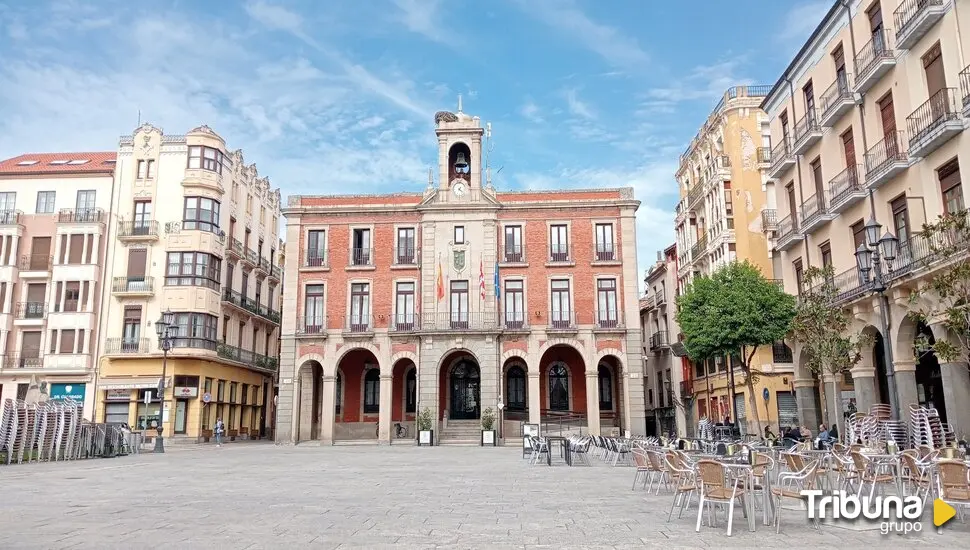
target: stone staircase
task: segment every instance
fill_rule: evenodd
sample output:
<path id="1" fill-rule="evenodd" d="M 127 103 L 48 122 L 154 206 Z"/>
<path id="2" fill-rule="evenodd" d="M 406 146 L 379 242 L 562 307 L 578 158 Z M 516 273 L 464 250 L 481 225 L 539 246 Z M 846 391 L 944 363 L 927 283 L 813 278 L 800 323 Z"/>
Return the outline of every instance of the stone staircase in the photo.
<path id="1" fill-rule="evenodd" d="M 439 438 L 439 444 L 444 445 L 479 445 L 481 436 L 481 425 L 480 420 L 449 420 L 446 427 L 442 428 Z"/>

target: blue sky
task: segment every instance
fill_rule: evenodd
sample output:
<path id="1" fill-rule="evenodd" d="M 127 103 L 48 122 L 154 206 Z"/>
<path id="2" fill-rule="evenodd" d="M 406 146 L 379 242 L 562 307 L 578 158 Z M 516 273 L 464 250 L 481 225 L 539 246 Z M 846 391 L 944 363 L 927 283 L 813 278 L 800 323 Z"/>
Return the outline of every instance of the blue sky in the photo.
<path id="1" fill-rule="evenodd" d="M 457 94 L 463 94 L 465 111 L 493 124 L 495 184 L 499 189 L 634 186 L 642 204 L 637 220 L 641 269 L 653 262 L 656 251 L 673 242 L 673 211 L 677 192 L 673 177 L 679 155 L 725 89 L 734 84 L 773 83 L 830 5 L 832 0 L 684 0 L 668 2 L 641 0 L 264 0 L 42 1 L 0 0 L 0 158 L 28 152 L 115 149 L 118 136 L 134 130 L 139 116 L 171 133 L 182 133 L 202 123 L 210 125 L 286 194 L 421 191 L 436 154 L 432 113 L 455 109 Z"/>

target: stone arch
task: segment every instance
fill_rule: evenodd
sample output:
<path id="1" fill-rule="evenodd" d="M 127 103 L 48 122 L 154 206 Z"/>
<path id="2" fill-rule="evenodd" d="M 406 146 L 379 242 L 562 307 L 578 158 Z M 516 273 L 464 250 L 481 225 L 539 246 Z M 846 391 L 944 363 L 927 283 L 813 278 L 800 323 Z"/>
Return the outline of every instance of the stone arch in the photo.
<path id="1" fill-rule="evenodd" d="M 407 421 L 414 420 L 417 410 L 417 363 L 415 354 L 408 352 L 401 352 L 393 356 L 390 365 L 392 379 L 391 388 L 392 393 L 391 406 L 391 422 Z M 414 410 L 407 410 L 411 405 Z M 412 381 L 414 387 L 409 387 Z"/>
<path id="2" fill-rule="evenodd" d="M 373 355 L 378 364 L 382 369 L 381 354 L 380 349 L 376 346 L 368 342 L 355 342 L 352 344 L 344 345 L 338 352 L 334 362 L 328 367 L 333 370 L 324 374 L 326 375 L 335 376 L 337 368 L 346 356 L 350 353 L 357 350 L 367 350 Z"/>
<path id="3" fill-rule="evenodd" d="M 565 345 L 573 348 L 584 358 L 586 349 L 582 342 L 574 338 L 555 338 L 546 341 L 539 348 L 537 356 L 541 359 L 546 353 L 550 349 L 556 346 Z"/>
<path id="4" fill-rule="evenodd" d="M 320 439 L 323 415 L 323 379 L 324 368 L 322 363 L 316 359 L 310 358 L 302 361 L 297 371 L 296 382 L 296 409 L 294 414 L 296 421 L 294 441 L 306 441 Z"/>
<path id="5" fill-rule="evenodd" d="M 516 349 L 509 349 L 501 354 L 499 363 L 504 367 L 509 360 L 515 358 L 519 359 L 525 365 L 528 374 L 530 368 L 536 368 L 534 367 L 530 367 L 530 363 L 528 359 L 528 355 L 524 350 Z"/>
<path id="6" fill-rule="evenodd" d="M 316 353 L 308 353 L 298 357 L 294 364 L 302 365 L 299 370 L 301 370 L 305 367 L 307 362 L 312 361 L 316 361 L 322 368 L 325 363 L 323 355 Z"/>
<path id="7" fill-rule="evenodd" d="M 504 354 L 501 363 L 501 392 L 508 412 L 507 418 L 514 419 L 519 418 L 523 420 L 528 420 L 529 401 L 529 388 L 530 380 L 528 363 L 523 354 Z M 522 371 L 522 378 L 511 376 L 513 369 Z"/>
<path id="8" fill-rule="evenodd" d="M 463 360 L 476 365 L 479 384 L 477 388 L 477 395 L 475 395 L 476 390 L 473 386 L 463 385 L 459 388 L 461 395 L 468 399 L 477 400 L 478 405 L 477 412 L 472 413 L 470 408 L 460 410 L 461 415 L 475 416 L 480 415 L 482 409 L 481 402 L 481 378 L 483 374 L 482 364 L 479 358 L 479 354 L 468 348 L 452 348 L 442 354 L 438 362 L 437 370 L 438 376 L 438 420 L 444 420 L 446 411 L 450 420 L 459 414 L 452 410 L 452 372 Z M 455 403 L 467 403 L 470 401 L 455 401 Z M 472 383 L 470 377 L 467 382 Z"/>
<path id="9" fill-rule="evenodd" d="M 558 339 L 547 343 L 541 349 L 538 364 L 539 375 L 540 401 L 538 405 L 540 410 L 551 409 L 551 400 L 550 373 L 553 366 L 559 363 L 566 365 L 568 374 L 569 409 L 574 412 L 586 414 L 590 413 L 587 406 L 587 359 L 581 347 L 575 339 Z"/>
<path id="10" fill-rule="evenodd" d="M 614 427 L 623 430 L 626 426 L 626 380 L 623 374 L 625 369 L 619 353 L 609 353 L 607 349 L 597 354 L 595 361 L 598 409 L 601 427 Z M 604 394 L 604 371 L 608 377 L 609 389 L 609 394 Z M 604 399 L 608 395 L 610 408 L 604 409 Z"/>
<path id="11" fill-rule="evenodd" d="M 917 337 L 919 335 L 918 324 L 910 315 L 903 314 L 898 321 L 894 331 L 893 346 L 893 361 L 906 362 L 916 361 L 916 355 L 914 349 L 914 344 Z"/>
<path id="12" fill-rule="evenodd" d="M 401 351 L 391 356 L 388 364 L 392 370 L 397 363 L 403 359 L 409 359 L 414 365 L 418 365 L 418 359 L 417 355 L 413 352 L 409 351 Z"/>
<path id="13" fill-rule="evenodd" d="M 594 363 L 597 369 L 600 362 L 607 356 L 613 356 L 619 370 L 618 375 L 619 375 L 626 371 L 625 365 L 622 359 L 623 352 L 614 348 L 606 348 L 597 352 L 594 359 Z M 590 366 L 586 367 L 590 369 Z"/>
<path id="14" fill-rule="evenodd" d="M 797 344 L 793 351 L 794 367 L 794 373 L 795 379 L 803 379 L 805 380 L 812 379 L 813 374 L 807 365 L 807 353 L 804 346 L 801 344 Z"/>

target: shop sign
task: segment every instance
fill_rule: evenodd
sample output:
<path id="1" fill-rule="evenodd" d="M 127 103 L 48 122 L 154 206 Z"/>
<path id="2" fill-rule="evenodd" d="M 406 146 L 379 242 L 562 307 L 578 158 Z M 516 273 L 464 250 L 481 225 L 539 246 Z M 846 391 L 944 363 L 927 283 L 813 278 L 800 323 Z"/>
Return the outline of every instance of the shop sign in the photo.
<path id="1" fill-rule="evenodd" d="M 176 386 L 173 391 L 176 398 L 194 398 L 198 396 L 198 387 L 182 387 Z"/>
<path id="2" fill-rule="evenodd" d="M 50 385 L 50 390 L 49 397 L 53 400 L 62 400 L 71 399 L 83 405 L 86 383 L 56 383 Z"/>
<path id="3" fill-rule="evenodd" d="M 131 394 L 130 390 L 124 389 L 106 389 L 105 392 L 105 401 L 130 401 Z"/>

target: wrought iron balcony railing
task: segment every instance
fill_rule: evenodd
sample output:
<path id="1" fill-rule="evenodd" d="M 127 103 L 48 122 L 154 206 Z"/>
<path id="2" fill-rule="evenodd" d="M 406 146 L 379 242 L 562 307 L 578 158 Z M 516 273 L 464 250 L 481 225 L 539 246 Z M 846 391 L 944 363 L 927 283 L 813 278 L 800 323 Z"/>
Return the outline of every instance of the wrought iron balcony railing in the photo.
<path id="1" fill-rule="evenodd" d="M 149 276 L 133 277 L 114 277 L 112 283 L 112 292 L 117 293 L 150 293 L 154 292 L 154 277 Z"/>
<path id="2" fill-rule="evenodd" d="M 394 250 L 394 265 L 401 266 L 414 265 L 418 265 L 418 249 L 415 247 L 396 247 Z"/>
<path id="3" fill-rule="evenodd" d="M 18 352 L 5 354 L 3 357 L 3 369 L 15 369 L 19 368 L 26 369 L 41 369 L 44 365 L 44 359 L 38 350 L 26 350 Z"/>
<path id="4" fill-rule="evenodd" d="M 374 329 L 373 317 L 368 314 L 359 314 L 356 313 L 345 316 L 344 332 L 352 333 L 368 333 L 373 331 Z"/>
<path id="5" fill-rule="evenodd" d="M 393 332 L 414 332 L 420 330 L 421 326 L 420 320 L 421 322 L 420 316 L 413 312 L 407 313 L 399 313 L 392 315 L 389 326 L 389 330 Z"/>
<path id="6" fill-rule="evenodd" d="M 0 226 L 6 226 L 19 225 L 23 214 L 23 212 L 18 210 L 4 210 L 0 212 Z"/>
<path id="7" fill-rule="evenodd" d="M 158 221 L 118 221 L 118 237 L 134 240 L 140 238 L 149 239 L 158 237 L 159 225 Z"/>
<path id="8" fill-rule="evenodd" d="M 861 81 L 868 77 L 871 72 L 879 62 L 885 59 L 894 59 L 894 51 L 890 48 L 889 35 L 886 28 L 873 34 L 871 39 L 860 49 L 855 57 L 855 65 L 858 77 L 857 82 Z"/>
<path id="9" fill-rule="evenodd" d="M 227 254 L 231 254 L 236 256 L 238 258 L 243 258 L 245 253 L 244 248 L 242 242 L 237 239 L 231 236 L 226 242 L 226 250 Z"/>
<path id="10" fill-rule="evenodd" d="M 437 331 L 494 330 L 499 328 L 499 314 L 493 311 L 476 312 L 460 311 L 452 311 L 448 312 L 429 312 L 421 314 L 421 331 Z"/>
<path id="11" fill-rule="evenodd" d="M 597 310 L 597 319 L 596 326 L 601 329 L 614 329 L 623 328 L 623 322 L 618 311 L 616 310 Z"/>
<path id="12" fill-rule="evenodd" d="M 777 210 L 773 209 L 764 209 L 761 213 L 762 232 L 775 231 L 778 225 Z"/>
<path id="13" fill-rule="evenodd" d="M 516 244 L 509 242 L 504 244 L 503 253 L 503 261 L 507 263 L 521 263 L 525 261 L 524 259 L 523 248 L 521 244 Z"/>
<path id="14" fill-rule="evenodd" d="M 562 244 L 551 244 L 550 247 L 550 262 L 567 262 L 570 260 L 569 256 L 568 245 Z"/>
<path id="15" fill-rule="evenodd" d="M 50 271 L 53 261 L 53 256 L 42 254 L 30 254 L 21 256 L 19 269 L 23 271 Z"/>
<path id="16" fill-rule="evenodd" d="M 822 94 L 819 99 L 820 105 L 820 114 L 822 118 L 828 117 L 831 111 L 844 101 L 849 101 L 853 99 L 853 91 L 850 84 L 851 80 L 851 74 L 847 73 L 840 73 L 836 78 Z"/>
<path id="17" fill-rule="evenodd" d="M 771 148 L 767 147 L 757 147 L 757 162 L 760 164 L 771 164 Z"/>
<path id="18" fill-rule="evenodd" d="M 862 165 L 851 165 L 830 180 L 829 185 L 832 205 L 842 202 L 853 193 L 860 191 L 863 187 L 863 181 L 859 178 L 862 171 Z"/>
<path id="19" fill-rule="evenodd" d="M 910 147 L 923 139 L 947 121 L 958 119 L 962 117 L 962 105 L 958 104 L 956 88 L 943 88 L 914 110 L 907 118 L 907 125 Z"/>
<path id="20" fill-rule="evenodd" d="M 596 250 L 595 251 L 597 261 L 614 261 L 617 259 L 616 248 L 613 242 L 597 242 L 595 246 Z"/>
<path id="21" fill-rule="evenodd" d="M 548 323 L 548 329 L 555 330 L 557 329 L 562 330 L 576 329 L 576 324 L 575 315 L 573 311 L 554 310 L 549 312 Z"/>
<path id="22" fill-rule="evenodd" d="M 99 208 L 91 208 L 87 209 L 62 209 L 59 211 L 58 220 L 59 223 L 103 223 L 105 218 L 105 214 L 103 210 Z"/>
<path id="23" fill-rule="evenodd" d="M 30 301 L 26 302 L 18 302 L 15 307 L 16 318 L 21 319 L 42 319 L 46 318 L 48 311 L 46 302 Z"/>
<path id="24" fill-rule="evenodd" d="M 234 361 L 251 367 L 274 372 L 278 369 L 278 359 L 260 354 L 253 351 L 230 345 L 221 342 L 217 347 L 217 352 L 220 357 Z"/>
<path id="25" fill-rule="evenodd" d="M 108 338 L 105 342 L 105 353 L 110 354 L 146 354 L 150 352 L 151 339 L 147 338 Z"/>
<path id="26" fill-rule="evenodd" d="M 528 317 L 524 311 L 505 311 L 503 317 L 503 328 L 510 330 L 526 330 L 529 328 L 528 323 Z"/>
<path id="27" fill-rule="evenodd" d="M 374 266 L 374 248 L 351 248 L 350 266 Z"/>
<path id="28" fill-rule="evenodd" d="M 661 349 L 667 347 L 669 344 L 668 340 L 667 331 L 656 331 L 651 335 L 650 340 L 650 349 L 653 350 Z"/>
<path id="29" fill-rule="evenodd" d="M 299 326 L 297 328 L 297 335 L 305 336 L 324 335 L 327 333 L 328 316 L 307 316 L 300 320 Z"/>
<path id="30" fill-rule="evenodd" d="M 884 136 L 884 138 L 876 142 L 865 154 L 865 158 L 867 178 L 871 178 L 875 174 L 883 170 L 887 166 L 894 163 L 908 161 L 908 155 L 903 145 L 903 132 L 893 132 Z"/>
<path id="31" fill-rule="evenodd" d="M 970 107 L 970 66 L 968 66 L 959 73 L 959 77 L 962 95 L 962 104 L 965 109 Z"/>
<path id="32" fill-rule="evenodd" d="M 316 250 L 308 250 L 305 259 L 304 267 L 329 267 L 328 256 L 328 249 L 318 249 Z"/>

